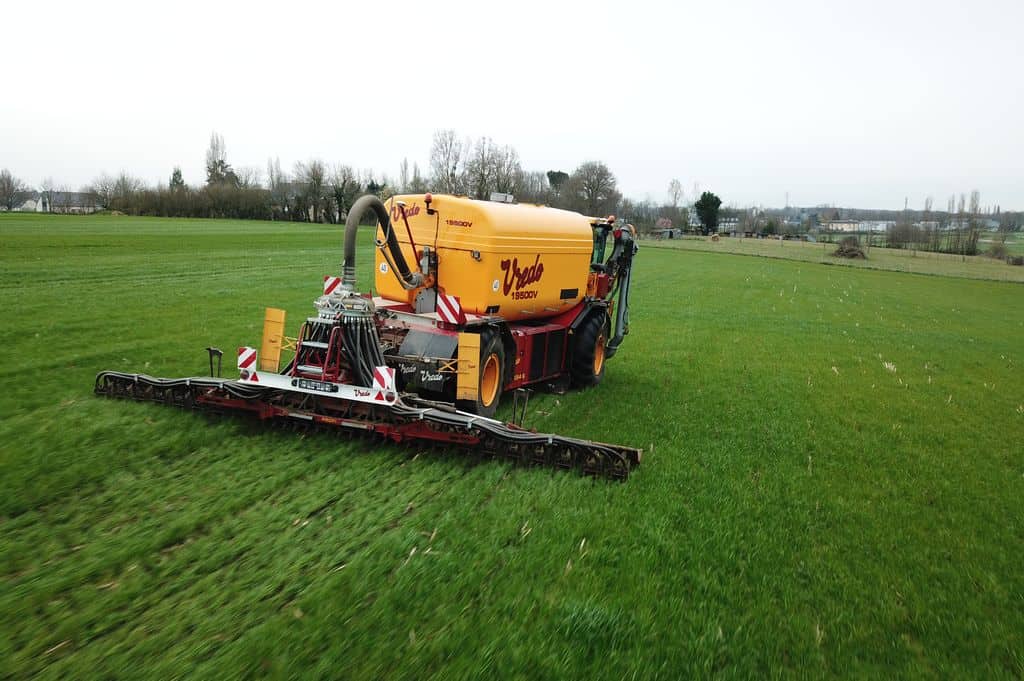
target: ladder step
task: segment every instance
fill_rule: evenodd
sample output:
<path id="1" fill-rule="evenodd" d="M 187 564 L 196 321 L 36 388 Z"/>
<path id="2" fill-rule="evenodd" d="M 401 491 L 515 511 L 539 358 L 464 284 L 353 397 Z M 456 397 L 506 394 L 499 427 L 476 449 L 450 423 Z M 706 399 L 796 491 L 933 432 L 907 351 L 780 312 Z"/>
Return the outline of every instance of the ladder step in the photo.
<path id="1" fill-rule="evenodd" d="M 301 348 L 327 349 L 329 347 L 328 343 L 313 341 L 301 341 Z"/>
<path id="2" fill-rule="evenodd" d="M 296 367 L 296 371 L 300 373 L 318 374 L 323 375 L 324 373 L 324 368 L 320 366 L 300 365 Z"/>
<path id="3" fill-rule="evenodd" d="M 313 324 L 326 325 L 331 325 L 332 327 L 336 320 L 319 317 L 309 317 L 306 322 Z"/>

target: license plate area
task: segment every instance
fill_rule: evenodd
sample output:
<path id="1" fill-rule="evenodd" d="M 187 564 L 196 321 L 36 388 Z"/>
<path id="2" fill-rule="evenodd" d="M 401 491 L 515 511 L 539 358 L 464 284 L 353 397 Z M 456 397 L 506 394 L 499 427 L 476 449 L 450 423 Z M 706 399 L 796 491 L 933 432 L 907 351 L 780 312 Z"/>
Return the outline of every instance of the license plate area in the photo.
<path id="1" fill-rule="evenodd" d="M 292 385 L 301 389 L 329 393 L 337 393 L 339 389 L 337 385 L 329 382 L 319 381 L 310 379 L 301 378 L 292 380 Z"/>

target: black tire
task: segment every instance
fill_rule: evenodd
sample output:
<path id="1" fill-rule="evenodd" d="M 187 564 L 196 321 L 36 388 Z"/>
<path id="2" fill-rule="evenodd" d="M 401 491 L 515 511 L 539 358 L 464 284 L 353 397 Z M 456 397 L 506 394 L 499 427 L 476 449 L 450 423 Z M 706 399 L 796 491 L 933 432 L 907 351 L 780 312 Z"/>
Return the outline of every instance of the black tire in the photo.
<path id="1" fill-rule="evenodd" d="M 579 388 L 594 386 L 600 383 L 603 377 L 605 368 L 605 350 L 608 340 L 608 323 L 607 314 L 601 310 L 593 313 L 578 327 L 574 334 L 575 338 L 570 366 L 570 373 L 572 385 Z"/>
<path id="2" fill-rule="evenodd" d="M 481 336 L 481 353 L 479 365 L 478 386 L 478 396 L 476 400 L 456 400 L 456 408 L 485 417 L 493 417 L 496 412 L 505 384 L 505 351 L 499 334 L 492 332 L 484 332 Z M 485 372 L 494 370 L 494 365 L 488 366 L 491 361 L 496 363 L 497 376 L 485 377 Z M 491 382 L 496 379 L 496 384 Z"/>

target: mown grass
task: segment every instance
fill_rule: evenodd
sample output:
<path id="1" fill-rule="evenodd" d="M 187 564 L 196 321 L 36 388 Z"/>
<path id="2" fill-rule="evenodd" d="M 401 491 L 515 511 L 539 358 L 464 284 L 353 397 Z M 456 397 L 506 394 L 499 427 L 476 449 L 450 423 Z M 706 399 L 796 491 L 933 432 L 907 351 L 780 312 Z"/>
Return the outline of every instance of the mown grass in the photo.
<path id="1" fill-rule="evenodd" d="M 920 274 L 990 280 L 1024 282 L 1024 267 L 1010 265 L 1004 261 L 984 255 L 968 256 L 921 251 L 913 249 L 895 249 L 875 247 L 866 248 L 866 260 L 837 258 L 832 255 L 838 245 L 834 243 L 810 243 L 790 240 L 722 237 L 716 242 L 707 237 L 688 237 L 679 239 L 647 240 L 642 245 L 653 247 L 776 258 L 813 263 Z M 1013 254 L 1018 245 L 1012 237 L 1007 242 L 1008 251 Z M 979 244 L 981 250 L 987 250 L 991 244 L 987 238 Z"/>
<path id="2" fill-rule="evenodd" d="M 149 405 L 100 400 L 91 395 L 93 375 L 105 367 L 174 376 L 206 373 L 205 345 L 230 348 L 259 337 L 263 305 L 284 306 L 293 323 L 307 315 L 323 274 L 338 268 L 340 231 L 331 227 L 243 222 L 1 216 L 0 221 L 0 299 L 3 308 L 0 414 L 0 673 L 13 677 L 64 677 L 623 678 L 810 676 L 1017 677 L 1024 673 L 1024 489 L 1023 288 L 1015 284 L 834 267 L 784 260 L 645 248 L 637 259 L 631 333 L 598 389 L 532 398 L 528 426 L 646 447 L 645 462 L 625 485 L 433 452 L 278 432 Z M 361 269 L 369 282 L 369 247 L 364 243 Z"/>

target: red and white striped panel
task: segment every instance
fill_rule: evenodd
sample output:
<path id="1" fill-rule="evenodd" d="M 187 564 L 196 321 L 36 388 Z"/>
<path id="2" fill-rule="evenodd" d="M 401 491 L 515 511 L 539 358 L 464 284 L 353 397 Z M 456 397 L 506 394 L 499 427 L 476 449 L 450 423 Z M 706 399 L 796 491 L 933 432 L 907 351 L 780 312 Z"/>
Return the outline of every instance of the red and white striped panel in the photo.
<path id="1" fill-rule="evenodd" d="M 466 324 L 466 317 L 462 310 L 459 298 L 458 297 L 445 294 L 438 294 L 436 304 L 436 310 L 441 320 L 453 324 Z"/>
<path id="2" fill-rule="evenodd" d="M 249 370 L 254 369 L 257 357 L 257 350 L 252 347 L 239 347 L 237 365 L 239 370 Z"/>
<path id="3" fill-rule="evenodd" d="M 341 278 L 333 276 L 324 276 L 323 291 L 325 295 L 329 295 L 335 291 L 341 284 Z"/>
<path id="4" fill-rule="evenodd" d="M 374 367 L 373 374 L 373 387 L 376 391 L 374 398 L 377 401 L 393 401 L 395 398 L 395 369 L 387 366 Z"/>

